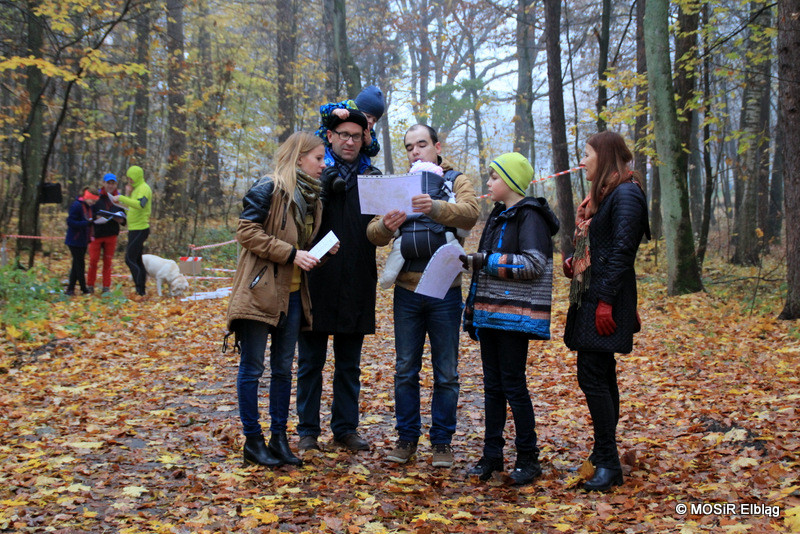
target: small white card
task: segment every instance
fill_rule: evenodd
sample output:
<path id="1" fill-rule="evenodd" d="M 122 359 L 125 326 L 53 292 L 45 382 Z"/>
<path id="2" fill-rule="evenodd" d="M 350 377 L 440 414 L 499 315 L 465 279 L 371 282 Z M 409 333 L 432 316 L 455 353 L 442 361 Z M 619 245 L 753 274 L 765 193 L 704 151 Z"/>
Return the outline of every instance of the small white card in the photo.
<path id="1" fill-rule="evenodd" d="M 329 231 L 308 253 L 319 260 L 334 247 L 339 240 L 333 231 Z"/>

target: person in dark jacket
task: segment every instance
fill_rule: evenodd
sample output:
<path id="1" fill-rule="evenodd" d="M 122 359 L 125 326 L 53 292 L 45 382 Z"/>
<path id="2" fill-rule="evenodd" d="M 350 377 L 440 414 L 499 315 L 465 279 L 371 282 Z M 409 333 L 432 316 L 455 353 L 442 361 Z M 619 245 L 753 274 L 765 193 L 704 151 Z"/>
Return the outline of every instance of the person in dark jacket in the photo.
<path id="1" fill-rule="evenodd" d="M 96 280 L 98 267 L 102 251 L 103 266 L 102 273 L 102 293 L 110 292 L 113 257 L 116 249 L 118 236 L 120 232 L 120 225 L 125 223 L 125 217 L 108 217 L 97 213 L 101 210 L 114 213 L 124 211 L 122 207 L 112 202 L 109 196 L 118 195 L 116 174 L 108 173 L 103 176 L 103 184 L 99 192 L 99 200 L 92 206 L 94 239 L 90 242 L 88 250 L 89 254 L 89 267 L 87 275 L 88 290 L 92 294 Z"/>
<path id="2" fill-rule="evenodd" d="M 515 442 L 517 455 L 515 468 L 509 475 L 515 485 L 528 484 L 541 475 L 533 406 L 527 386 L 526 369 L 529 339 L 550 340 L 550 318 L 553 277 L 553 237 L 561 225 L 545 199 L 528 197 L 525 192 L 533 177 L 533 169 L 527 159 L 519 153 L 507 153 L 491 161 L 487 186 L 495 206 L 488 219 L 476 253 L 461 257 L 465 267 L 473 269 L 473 278 L 464 313 L 464 326 L 472 338 L 480 341 L 485 401 L 485 432 L 483 454 L 478 463 L 468 473 L 486 481 L 494 471 L 503 471 L 503 452 L 507 405 L 511 406 L 516 432 Z"/>
<path id="3" fill-rule="evenodd" d="M 319 138 L 307 132 L 295 132 L 279 148 L 275 157 L 276 162 L 274 175 L 261 178 L 245 195 L 237 230 L 237 240 L 242 245 L 228 307 L 227 320 L 229 332 L 234 332 L 241 351 L 237 380 L 239 412 L 245 438 L 243 453 L 245 462 L 273 467 L 284 464 L 299 465 L 303 462 L 291 452 L 286 433 L 291 392 L 292 368 L 297 340 L 301 328 L 312 324 L 311 306 L 307 283 L 307 272 L 317 266 L 321 258 L 314 257 L 308 251 L 319 224 L 321 213 L 319 176 L 324 168 L 324 146 Z M 271 375 L 269 389 L 270 441 L 265 445 L 259 414 L 258 386 L 263 372 L 268 336 L 271 342 L 269 363 Z"/>
<path id="4" fill-rule="evenodd" d="M 616 440 L 620 406 L 614 353 L 629 353 L 632 349 L 634 333 L 641 330 L 637 310 L 637 292 L 634 266 L 636 254 L 643 235 L 650 235 L 646 199 L 641 184 L 641 176 L 627 167 L 634 158 L 623 137 L 613 131 L 605 131 L 589 137 L 581 163 L 591 184 L 590 193 L 577 210 L 574 256 L 564 260 L 564 275 L 571 279 L 570 302 L 564 336 L 566 347 L 577 351 L 577 375 L 579 384 L 586 398 L 594 429 L 594 447 L 590 459 L 596 469 L 592 478 L 583 485 L 586 490 L 604 491 L 622 483 L 622 472 Z"/>
<path id="5" fill-rule="evenodd" d="M 70 251 L 72 260 L 67 289 L 65 293 L 70 296 L 74 295 L 75 286 L 78 282 L 84 295 L 90 293 L 85 278 L 85 257 L 88 245 L 92 239 L 92 228 L 93 224 L 92 207 L 100 197 L 92 192 L 88 188 L 84 188 L 82 196 L 77 198 L 69 208 L 65 241 Z"/>
<path id="6" fill-rule="evenodd" d="M 381 174 L 375 167 L 364 165 L 359 156 L 367 121 L 361 111 L 351 110 L 346 118 L 331 117 L 327 134 L 330 147 L 326 148 L 325 160 L 333 163 L 321 173 L 323 210 L 318 237 L 322 238 L 332 230 L 340 242 L 340 252 L 309 274 L 309 286 L 314 319 L 312 331 L 302 331 L 298 343 L 298 372 L 297 399 L 299 446 L 300 450 L 319 449 L 322 372 L 326 361 L 328 338 L 333 335 L 334 370 L 331 427 L 335 442 L 352 451 L 369 450 L 369 444 L 357 432 L 359 421 L 360 371 L 361 352 L 364 336 L 375 332 L 375 309 L 377 280 L 376 247 L 367 240 L 367 226 L 373 216 L 360 214 L 357 174 Z"/>

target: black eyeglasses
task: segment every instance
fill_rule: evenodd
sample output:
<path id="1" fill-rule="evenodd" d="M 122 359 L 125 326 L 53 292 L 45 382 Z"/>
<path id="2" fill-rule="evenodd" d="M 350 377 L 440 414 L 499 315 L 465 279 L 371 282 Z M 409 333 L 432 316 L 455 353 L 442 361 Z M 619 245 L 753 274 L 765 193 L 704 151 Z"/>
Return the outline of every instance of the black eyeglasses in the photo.
<path id="1" fill-rule="evenodd" d="M 342 141 L 346 142 L 352 138 L 353 142 L 361 141 L 363 133 L 351 134 L 347 132 L 337 131 L 333 131 L 333 133 L 337 134 Z"/>

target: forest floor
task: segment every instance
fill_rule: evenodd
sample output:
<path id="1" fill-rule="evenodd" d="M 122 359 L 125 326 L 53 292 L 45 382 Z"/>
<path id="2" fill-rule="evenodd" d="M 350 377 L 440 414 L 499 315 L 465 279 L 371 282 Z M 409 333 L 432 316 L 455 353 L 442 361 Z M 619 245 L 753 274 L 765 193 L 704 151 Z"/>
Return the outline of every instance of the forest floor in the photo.
<path id="1" fill-rule="evenodd" d="M 582 492 L 580 474 L 571 469 L 584 463 L 591 448 L 591 423 L 575 377 L 575 355 L 562 344 L 568 286 L 557 265 L 552 342 L 530 342 L 527 379 L 534 403 L 544 476 L 528 487 L 510 487 L 504 474 L 484 483 L 464 475 L 481 455 L 483 424 L 481 368 L 478 345 L 462 334 L 459 367 L 461 383 L 454 467 L 447 469 L 431 467 L 428 438 L 423 438 L 417 458 L 402 467 L 382 460 L 395 439 L 393 409 L 393 334 L 390 292 L 378 290 L 378 333 L 367 337 L 363 352 L 360 432 L 372 443 L 371 451 L 354 455 L 333 446 L 327 425 L 321 438 L 325 451 L 306 453 L 303 467 L 271 470 L 243 466 L 235 387 L 237 354 L 221 352 L 227 299 L 185 302 L 151 293 L 143 302 L 95 296 L 54 299 L 46 320 L 24 335 L 5 324 L 0 348 L 0 532 L 332 532 L 341 533 L 416 532 L 800 532 L 800 377 L 800 324 L 777 320 L 785 290 L 778 275 L 734 267 L 719 261 L 705 270 L 707 292 L 667 298 L 662 264 L 655 266 L 652 244 L 640 250 L 638 270 L 643 332 L 637 336 L 633 354 L 617 356 L 622 409 L 618 435 L 626 482 L 606 495 Z M 422 374 L 423 425 L 429 424 L 432 377 L 428 358 Z M 323 418 L 329 421 L 330 364 L 326 367 Z M 506 469 L 513 467 L 513 424 L 509 416 Z M 290 443 L 296 447 L 294 399 L 290 416 Z M 66 259 L 51 260 L 50 270 L 67 273 Z M 196 282 L 198 289 L 222 287 L 225 282 Z M 120 257 L 114 273 L 126 272 Z M 262 388 L 262 408 L 266 414 L 266 388 Z"/>

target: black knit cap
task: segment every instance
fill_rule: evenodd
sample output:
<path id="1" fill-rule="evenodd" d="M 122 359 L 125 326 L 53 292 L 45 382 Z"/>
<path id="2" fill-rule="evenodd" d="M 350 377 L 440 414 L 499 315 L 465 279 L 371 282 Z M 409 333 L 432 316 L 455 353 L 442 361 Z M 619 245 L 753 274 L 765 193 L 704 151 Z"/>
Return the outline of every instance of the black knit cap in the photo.
<path id="1" fill-rule="evenodd" d="M 341 124 L 348 122 L 352 122 L 358 124 L 362 129 L 366 129 L 369 126 L 365 115 L 361 111 L 349 109 L 349 114 L 347 118 L 341 119 L 334 114 L 329 117 L 326 125 L 329 130 L 333 131 Z"/>

